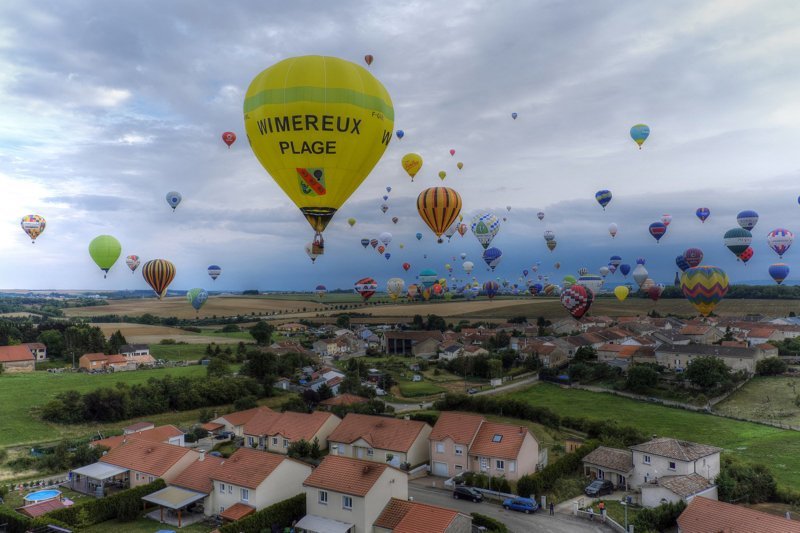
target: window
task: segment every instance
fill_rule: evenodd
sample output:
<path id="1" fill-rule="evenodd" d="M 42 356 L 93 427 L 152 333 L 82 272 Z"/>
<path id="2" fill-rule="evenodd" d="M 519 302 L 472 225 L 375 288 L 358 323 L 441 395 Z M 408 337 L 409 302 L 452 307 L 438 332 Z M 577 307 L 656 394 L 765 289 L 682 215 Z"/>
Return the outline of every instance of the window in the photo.
<path id="1" fill-rule="evenodd" d="M 153 476 L 149 476 L 148 478 L 148 482 L 151 483 L 155 480 L 155 477 Z"/>
<path id="2" fill-rule="evenodd" d="M 224 512 L 225 508 L 224 506 L 220 506 L 219 511 L 220 514 Z"/>
<path id="3" fill-rule="evenodd" d="M 669 469 L 672 470 L 676 470 L 676 463 L 674 461 L 670 461 L 669 464 Z"/>
<path id="4" fill-rule="evenodd" d="M 459 471 L 463 471 L 463 466 L 459 464 L 457 464 L 453 466 L 455 466 L 455 470 L 461 472 Z"/>
<path id="5" fill-rule="evenodd" d="M 327 505 L 328 501 L 328 495 L 327 491 L 321 490 L 319 492 L 318 490 L 318 495 L 319 503 L 325 505 Z"/>
<path id="6" fill-rule="evenodd" d="M 283 446 L 284 448 L 288 448 L 289 444 L 289 440 L 287 439 L 283 439 Z"/>
<path id="7" fill-rule="evenodd" d="M 343 509 L 348 510 L 352 510 L 352 504 L 353 506 L 352 497 L 344 495 L 342 497 L 342 505 Z"/>
<path id="8" fill-rule="evenodd" d="M 136 482 L 137 480 L 138 482 L 140 478 L 140 474 L 137 472 L 135 475 Z"/>
<path id="9" fill-rule="evenodd" d="M 248 437 L 248 444 L 250 447 L 254 447 L 255 443 L 255 438 L 251 436 L 252 437 Z"/>
<path id="10" fill-rule="evenodd" d="M 480 470 L 484 472 L 489 470 L 489 462 L 488 458 L 484 457 L 480 457 L 479 460 L 480 466 Z"/>
<path id="11" fill-rule="evenodd" d="M 492 442 L 496 443 L 500 443 L 502 441 L 502 437 L 504 437 L 500 434 L 495 434 L 492 438 Z"/>
<path id="12" fill-rule="evenodd" d="M 373 457 L 374 453 L 374 450 L 370 448 L 368 448 L 367 451 L 367 456 L 369 457 Z"/>
<path id="13" fill-rule="evenodd" d="M 504 461 L 502 460 L 496 460 L 496 469 L 499 470 L 504 470 Z"/>
<path id="14" fill-rule="evenodd" d="M 515 472 L 516 468 L 515 461 L 509 461 L 509 471 L 511 472 Z"/>
<path id="15" fill-rule="evenodd" d="M 228 494 L 232 494 L 233 492 L 233 486 L 229 484 L 227 488 L 228 488 Z"/>
<path id="16" fill-rule="evenodd" d="M 444 443 L 441 442 L 437 442 L 436 445 L 436 453 L 444 453 Z"/>
<path id="17" fill-rule="evenodd" d="M 644 464 L 649 464 L 651 463 L 651 459 L 649 455 L 643 455 L 643 460 Z"/>
<path id="18" fill-rule="evenodd" d="M 463 454 L 463 447 L 461 446 L 455 446 L 455 455 L 458 456 L 462 456 Z"/>
<path id="19" fill-rule="evenodd" d="M 273 446 L 277 446 L 278 444 L 278 438 L 273 436 L 272 441 Z"/>
<path id="20" fill-rule="evenodd" d="M 220 483 L 219 488 L 219 492 L 222 494 L 226 493 L 225 492 L 225 485 L 224 483 Z"/>
<path id="21" fill-rule="evenodd" d="M 249 500 L 249 490 L 241 487 L 240 492 L 240 498 L 242 502 L 248 502 Z"/>

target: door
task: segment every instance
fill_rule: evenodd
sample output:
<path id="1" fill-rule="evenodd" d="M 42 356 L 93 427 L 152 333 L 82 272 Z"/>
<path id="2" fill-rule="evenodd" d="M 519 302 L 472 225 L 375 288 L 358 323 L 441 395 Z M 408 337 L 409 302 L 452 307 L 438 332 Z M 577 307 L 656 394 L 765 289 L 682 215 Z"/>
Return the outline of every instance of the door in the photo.
<path id="1" fill-rule="evenodd" d="M 363 459 L 364 455 L 364 449 L 361 447 L 356 447 L 356 457 L 359 459 Z"/>
<path id="2" fill-rule="evenodd" d="M 432 471 L 433 475 L 437 476 L 448 477 L 448 467 L 447 463 L 441 462 L 433 462 L 433 467 Z"/>

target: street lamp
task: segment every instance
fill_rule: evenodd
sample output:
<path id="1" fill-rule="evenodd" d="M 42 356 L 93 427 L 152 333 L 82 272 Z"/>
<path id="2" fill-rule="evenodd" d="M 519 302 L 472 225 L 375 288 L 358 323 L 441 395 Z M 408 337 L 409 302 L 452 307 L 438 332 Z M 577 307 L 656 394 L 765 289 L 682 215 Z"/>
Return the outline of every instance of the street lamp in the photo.
<path id="1" fill-rule="evenodd" d="M 624 500 L 620 500 L 620 504 L 624 507 L 624 528 L 627 533 L 628 531 L 628 525 L 627 508 L 628 506 L 626 501 Z"/>

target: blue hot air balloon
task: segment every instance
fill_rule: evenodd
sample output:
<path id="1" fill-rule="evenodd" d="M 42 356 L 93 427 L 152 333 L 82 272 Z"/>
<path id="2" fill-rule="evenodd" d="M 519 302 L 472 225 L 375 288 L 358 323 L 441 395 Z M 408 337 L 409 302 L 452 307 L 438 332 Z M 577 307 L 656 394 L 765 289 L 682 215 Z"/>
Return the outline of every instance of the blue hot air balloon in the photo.
<path id="1" fill-rule="evenodd" d="M 710 216 L 710 211 L 708 208 L 702 207 L 698 208 L 696 212 L 696 216 L 703 222 Z"/>
<path id="2" fill-rule="evenodd" d="M 667 231 L 667 227 L 664 223 L 660 222 L 655 222 L 650 224 L 649 228 L 649 232 L 654 239 L 655 237 L 657 244 Z"/>
<path id="3" fill-rule="evenodd" d="M 527 277 L 529 273 L 530 272 L 526 269 L 522 269 L 524 270 L 522 272 L 524 277 Z"/>
<path id="4" fill-rule="evenodd" d="M 741 228 L 750 231 L 754 228 L 758 221 L 759 217 L 758 213 L 752 210 L 747 210 L 740 212 L 737 216 L 737 221 Z"/>
<path id="5" fill-rule="evenodd" d="M 635 124 L 630 130 L 630 135 L 632 139 L 636 142 L 640 150 L 645 140 L 649 137 L 650 131 L 649 125 L 641 124 Z"/>
<path id="6" fill-rule="evenodd" d="M 677 256 L 675 260 L 676 264 L 679 268 L 682 271 L 686 271 L 690 266 L 686 260 L 686 259 L 683 254 Z"/>
<path id="7" fill-rule="evenodd" d="M 213 279 L 211 280 L 216 280 L 219 276 L 221 273 L 221 269 L 222 268 L 217 265 L 210 265 L 207 270 L 208 271 L 208 275 Z"/>
<path id="8" fill-rule="evenodd" d="M 363 247 L 366 248 L 370 245 L 370 239 L 367 239 L 365 238 L 360 241 Z"/>
<path id="9" fill-rule="evenodd" d="M 416 238 L 418 241 L 422 239 L 423 238 L 423 234 L 419 232 L 417 233 L 416 234 Z"/>
<path id="10" fill-rule="evenodd" d="M 501 260 L 502 256 L 502 251 L 497 248 L 493 247 L 488 249 L 483 252 L 483 258 L 486 263 L 491 269 L 493 271 L 499 264 Z"/>
<path id="11" fill-rule="evenodd" d="M 384 201 L 387 201 L 389 198 L 389 196 L 387 195 L 385 195 L 382 197 Z"/>
<path id="12" fill-rule="evenodd" d="M 194 309 L 197 311 L 204 305 L 208 298 L 208 293 L 203 289 L 199 288 L 195 288 L 187 291 L 187 299 Z"/>
<path id="13" fill-rule="evenodd" d="M 641 258 L 637 258 L 636 263 L 638 265 L 644 265 L 646 264 L 646 260 L 647 259 L 639 257 Z"/>
<path id="14" fill-rule="evenodd" d="M 391 255 L 391 253 L 387 252 L 384 255 L 384 257 L 388 260 L 390 259 Z"/>
<path id="15" fill-rule="evenodd" d="M 402 139 L 404 136 L 404 131 L 402 130 L 397 130 L 396 133 L 396 135 L 398 139 Z"/>
<path id="16" fill-rule="evenodd" d="M 623 276 L 627 276 L 630 272 L 632 267 L 628 264 L 620 264 L 619 269 Z"/>
<path id="17" fill-rule="evenodd" d="M 516 119 L 518 115 L 516 112 L 512 112 L 514 113 L 511 113 L 512 119 L 516 120 Z"/>
<path id="18" fill-rule="evenodd" d="M 596 193 L 595 197 L 598 203 L 601 205 L 603 209 L 609 204 L 612 198 L 612 193 L 608 190 L 601 190 Z"/>
<path id="19" fill-rule="evenodd" d="M 788 265 L 784 263 L 778 263 L 770 265 L 769 270 L 769 274 L 777 284 L 781 284 L 788 275 L 790 270 Z"/>

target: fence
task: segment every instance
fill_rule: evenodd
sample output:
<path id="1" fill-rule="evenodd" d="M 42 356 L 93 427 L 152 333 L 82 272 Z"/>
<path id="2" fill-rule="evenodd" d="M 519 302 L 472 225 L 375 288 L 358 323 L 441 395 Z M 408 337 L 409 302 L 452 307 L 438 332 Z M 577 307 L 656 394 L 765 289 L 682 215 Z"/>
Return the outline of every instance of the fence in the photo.
<path id="1" fill-rule="evenodd" d="M 576 510 L 574 513 L 577 518 L 593 521 L 604 525 L 613 531 L 620 533 L 628 533 L 625 528 L 610 517 L 606 515 L 599 515 L 601 514 L 580 510 Z"/>

